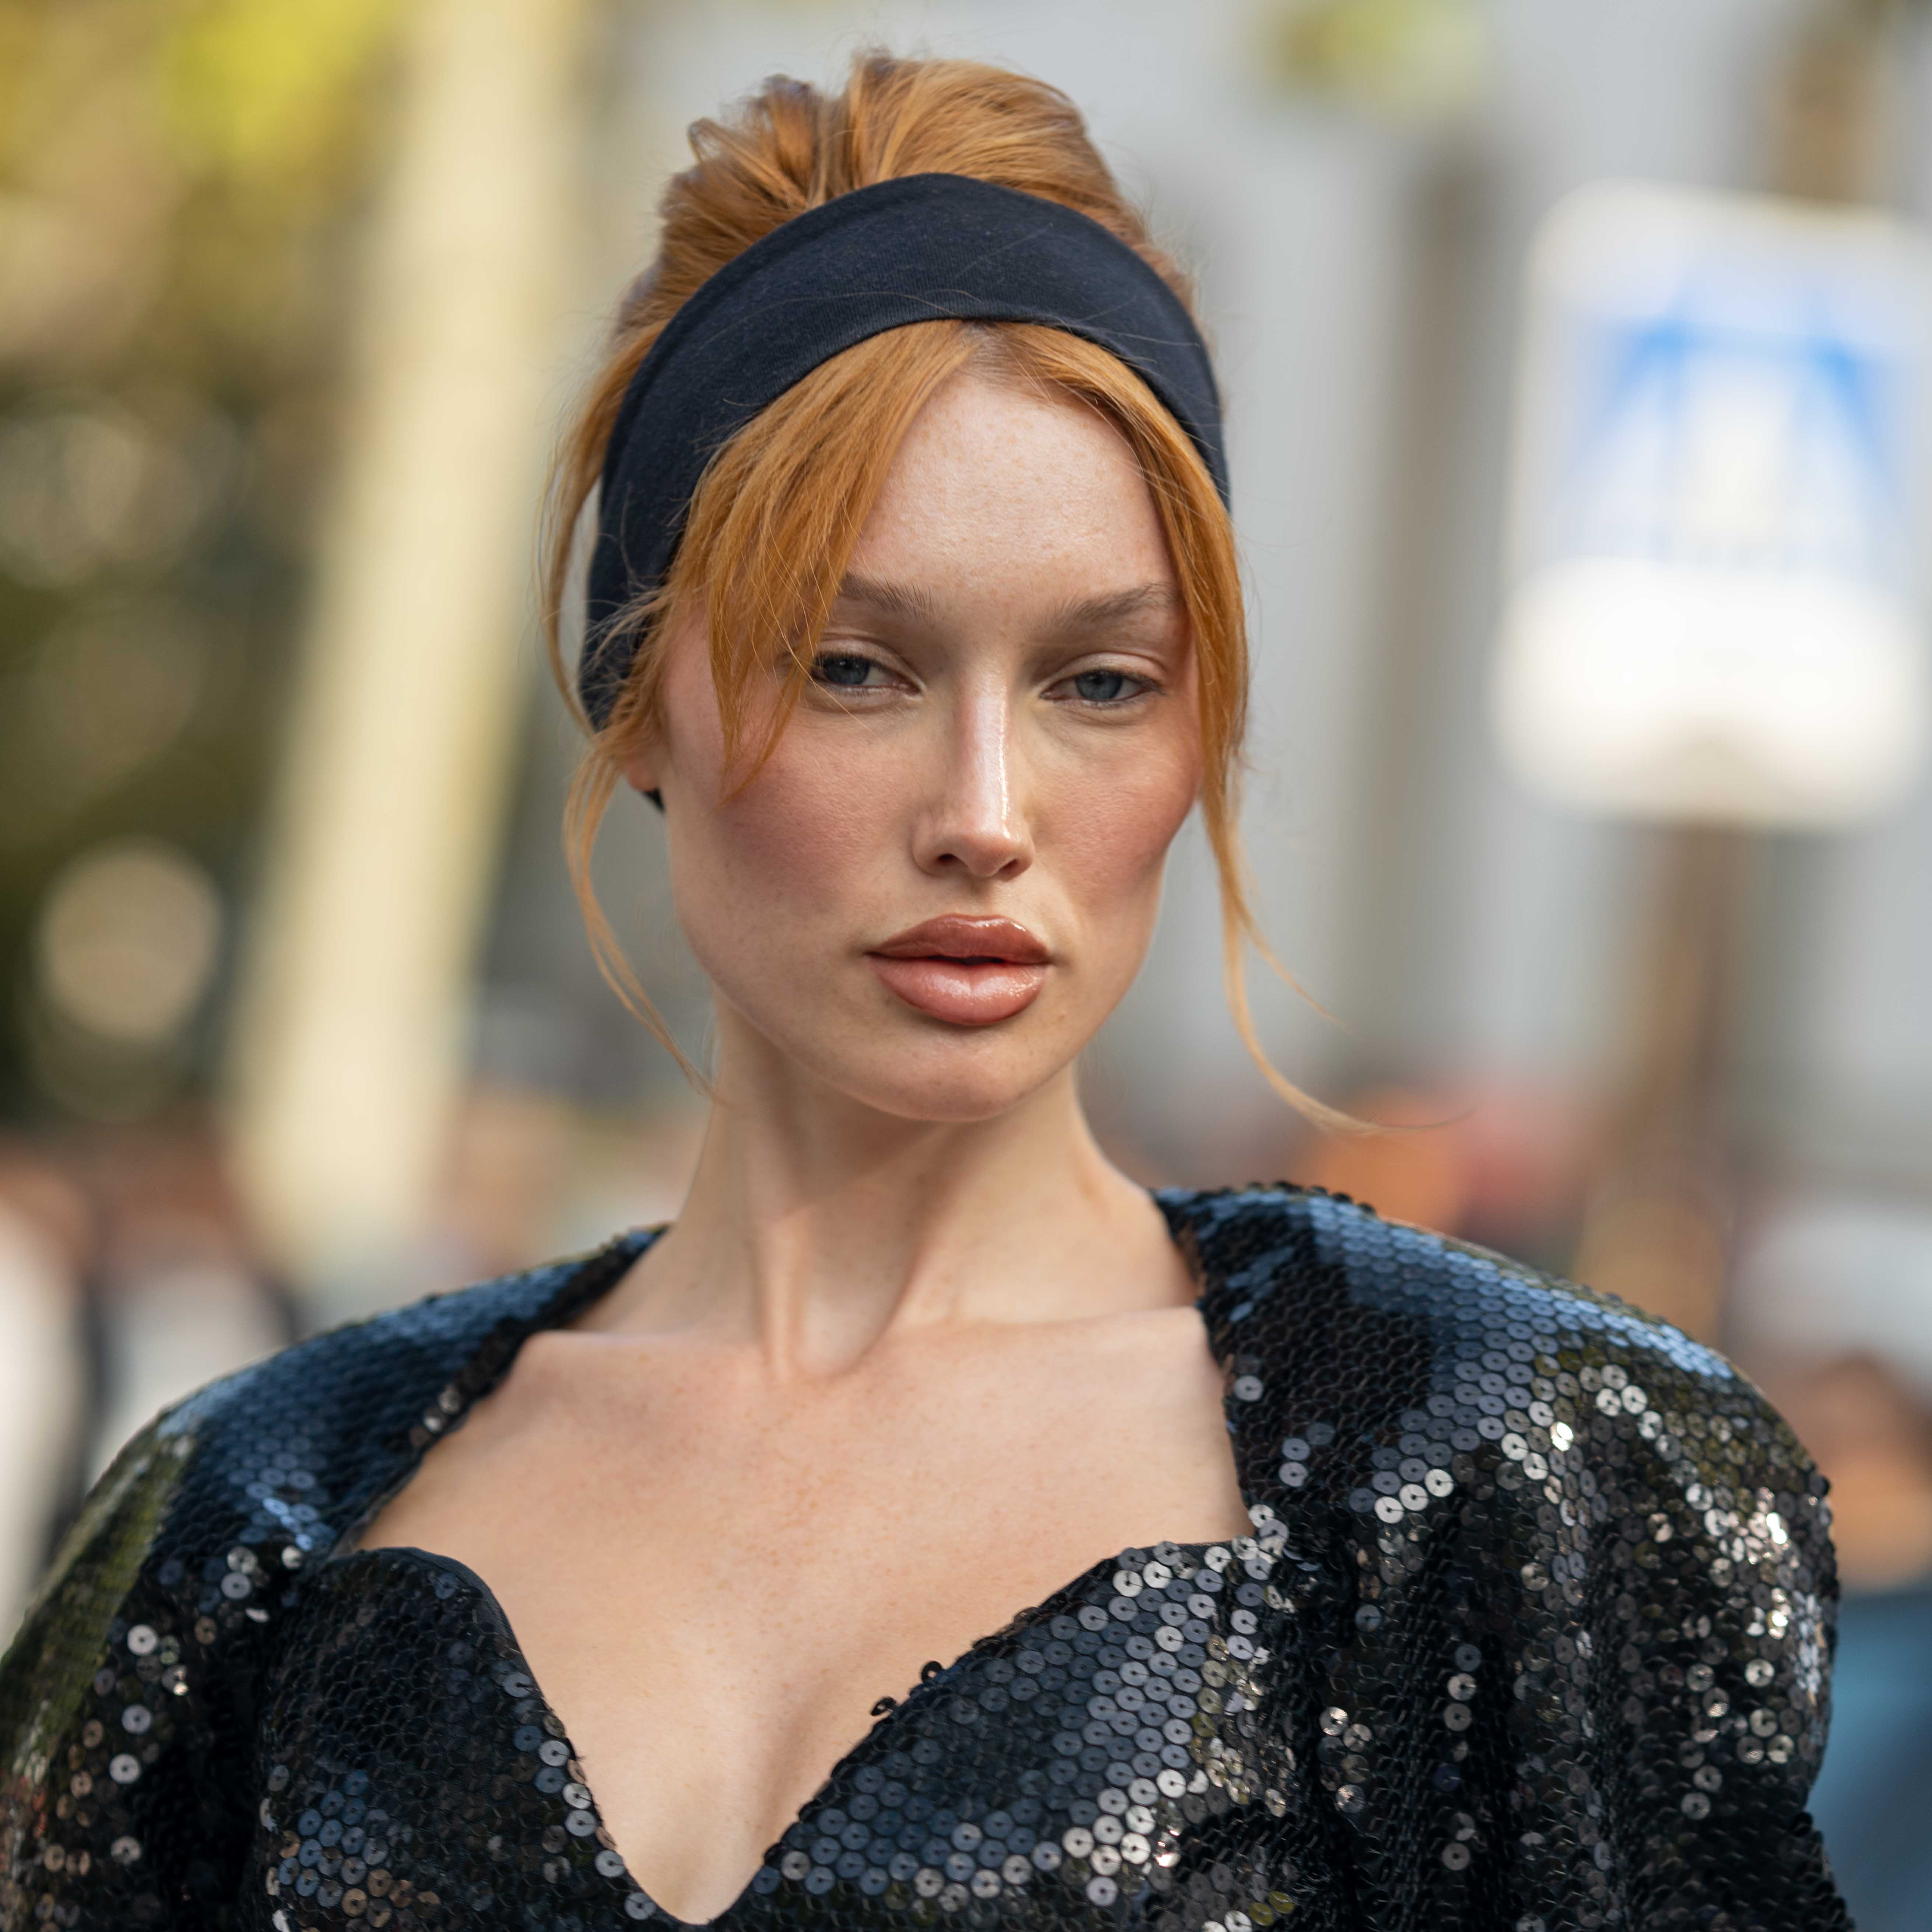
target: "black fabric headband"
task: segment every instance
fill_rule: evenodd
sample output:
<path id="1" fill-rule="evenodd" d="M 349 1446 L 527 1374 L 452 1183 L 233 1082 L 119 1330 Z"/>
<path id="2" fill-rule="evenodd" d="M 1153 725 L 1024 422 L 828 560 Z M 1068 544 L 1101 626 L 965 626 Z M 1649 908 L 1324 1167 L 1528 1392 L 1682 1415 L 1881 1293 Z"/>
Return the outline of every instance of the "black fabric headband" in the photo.
<path id="1" fill-rule="evenodd" d="M 830 357 L 872 336 L 918 322 L 940 319 L 1036 322 L 1062 330 L 1102 346 L 1140 375 L 1195 443 L 1224 502 L 1228 494 L 1217 389 L 1207 350 L 1183 302 L 1136 251 L 1092 219 L 1062 205 L 963 176 L 928 174 L 895 178 L 845 194 L 782 224 L 706 280 L 674 314 L 634 375 L 619 410 L 606 455 L 587 589 L 586 646 L 578 670 L 579 692 L 592 723 L 604 723 L 629 669 L 635 638 L 612 628 L 612 620 L 668 572 L 692 500 L 711 456 L 746 423 Z"/>

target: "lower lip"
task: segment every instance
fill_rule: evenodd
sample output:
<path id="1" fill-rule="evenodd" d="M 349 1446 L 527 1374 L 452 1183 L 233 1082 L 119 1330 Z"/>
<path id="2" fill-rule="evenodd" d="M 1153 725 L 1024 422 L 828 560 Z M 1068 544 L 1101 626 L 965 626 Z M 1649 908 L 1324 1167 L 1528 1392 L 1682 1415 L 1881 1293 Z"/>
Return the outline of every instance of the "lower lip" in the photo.
<path id="1" fill-rule="evenodd" d="M 1001 962 L 974 963 L 933 956 L 902 958 L 868 956 L 871 964 L 888 988 L 911 1007 L 943 1022 L 962 1027 L 988 1026 L 1013 1017 L 1032 1004 L 1043 986 L 1048 969 L 1045 964 Z"/>

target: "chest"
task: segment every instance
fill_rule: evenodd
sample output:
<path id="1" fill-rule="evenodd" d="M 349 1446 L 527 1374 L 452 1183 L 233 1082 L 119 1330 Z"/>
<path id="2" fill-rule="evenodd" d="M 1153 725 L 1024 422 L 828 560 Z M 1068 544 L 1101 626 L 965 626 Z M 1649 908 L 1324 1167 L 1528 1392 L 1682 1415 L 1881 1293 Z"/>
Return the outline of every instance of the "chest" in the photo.
<path id="1" fill-rule="evenodd" d="M 536 1337 L 506 1387 L 434 1452 L 364 1539 L 452 1556 L 486 1580 L 550 1705 L 560 1714 L 616 1838 L 688 1917 L 711 1916 L 885 1705 L 1121 1550 L 1240 1537 L 1250 1528 L 1228 1448 L 1222 1377 L 1191 1310 L 1106 1334 L 971 1336 L 887 1351 L 861 1376 L 776 1388 L 741 1358 L 563 1335 Z"/>
<path id="2" fill-rule="evenodd" d="M 865 1376 L 801 1388 L 773 1388 L 732 1358 L 616 1348 L 564 1336 L 532 1343 L 529 1373 L 437 1449 L 365 1540 L 410 1544 L 458 1556 L 490 1580 L 525 1641 L 543 1651 L 559 1686 L 648 1645 L 654 1664 L 640 1695 L 663 1695 L 681 1672 L 722 1666 L 769 1714 L 760 1680 L 809 1683 L 850 1665 L 874 1700 L 901 1693 L 929 1658 L 946 1659 L 1100 1558 L 1136 1544 L 1240 1534 L 1248 1528 L 1227 1445 L 1222 1377 L 1190 1310 L 1102 1351 L 1016 1347 L 1004 1336 L 965 1348 L 908 1347 Z"/>

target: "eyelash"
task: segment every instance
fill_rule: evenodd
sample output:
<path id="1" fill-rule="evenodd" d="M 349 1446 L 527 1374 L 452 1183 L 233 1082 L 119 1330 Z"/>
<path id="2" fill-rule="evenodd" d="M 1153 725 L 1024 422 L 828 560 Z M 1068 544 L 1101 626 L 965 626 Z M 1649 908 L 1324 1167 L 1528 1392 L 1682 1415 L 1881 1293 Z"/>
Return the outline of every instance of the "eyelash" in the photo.
<path id="1" fill-rule="evenodd" d="M 1151 680 L 1128 672 L 1106 667 L 1070 674 L 1048 688 L 1058 689 L 1060 685 L 1075 685 L 1082 678 L 1112 678 L 1136 688 L 1122 694 L 1108 698 L 1073 697 L 1070 701 L 1094 710 L 1121 710 L 1157 692 L 1159 688 Z M 836 682 L 825 674 L 830 666 L 863 666 L 866 673 L 888 669 L 878 660 L 854 650 L 821 652 L 814 658 L 812 669 L 812 680 L 820 688 L 842 696 L 888 688 L 884 686 Z"/>
<path id="2" fill-rule="evenodd" d="M 877 690 L 883 687 L 862 683 L 850 684 L 836 682 L 825 674 L 828 667 L 836 665 L 862 666 L 866 671 L 887 669 L 878 660 L 854 651 L 821 652 L 814 657 L 812 668 L 812 680 L 822 688 L 842 694 L 866 689 Z"/>

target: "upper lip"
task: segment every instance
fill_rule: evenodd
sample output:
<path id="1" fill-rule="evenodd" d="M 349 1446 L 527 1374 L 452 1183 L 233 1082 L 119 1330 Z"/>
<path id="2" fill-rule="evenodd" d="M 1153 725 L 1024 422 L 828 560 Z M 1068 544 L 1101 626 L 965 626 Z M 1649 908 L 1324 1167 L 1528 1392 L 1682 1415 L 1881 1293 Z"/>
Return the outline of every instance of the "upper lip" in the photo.
<path id="1" fill-rule="evenodd" d="M 986 961 L 1011 964 L 1046 964 L 1050 959 L 1047 948 L 1023 926 L 1005 917 L 944 914 L 925 921 L 870 949 L 874 956 L 896 958 L 940 957 L 962 961 Z"/>

